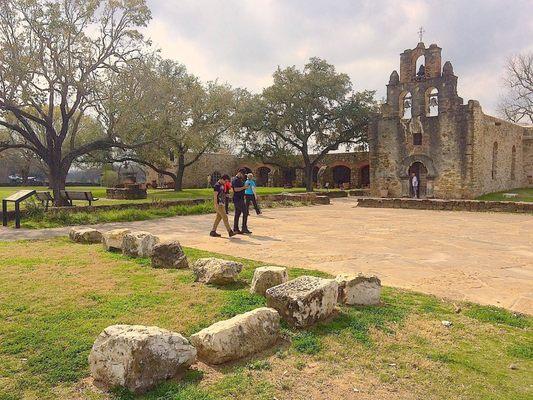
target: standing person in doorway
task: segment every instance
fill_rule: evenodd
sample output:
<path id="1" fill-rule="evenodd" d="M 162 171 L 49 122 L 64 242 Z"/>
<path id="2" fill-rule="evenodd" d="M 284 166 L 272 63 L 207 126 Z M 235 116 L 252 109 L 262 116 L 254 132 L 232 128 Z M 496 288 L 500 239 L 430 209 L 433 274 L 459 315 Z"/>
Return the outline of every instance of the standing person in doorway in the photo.
<path id="1" fill-rule="evenodd" d="M 240 169 L 237 173 L 235 177 L 231 180 L 231 184 L 233 191 L 233 201 L 235 209 L 234 216 L 234 232 L 241 234 L 251 234 L 252 232 L 248 230 L 247 223 L 248 213 L 246 208 L 244 199 L 245 195 L 245 191 L 248 187 L 244 182 L 246 170 Z M 242 214 L 242 230 L 239 229 L 239 219 Z"/>
<path id="2" fill-rule="evenodd" d="M 250 186 L 245 191 L 245 197 L 246 207 L 249 211 L 250 201 L 253 205 L 257 215 L 261 215 L 261 211 L 258 205 L 257 198 L 256 186 L 257 186 L 252 173 L 247 173 L 247 179 L 244 184 Z"/>
<path id="3" fill-rule="evenodd" d="M 411 184 L 413 195 L 414 198 L 418 198 L 418 194 L 419 184 L 418 179 L 415 172 L 414 171 L 411 175 Z"/>
<path id="4" fill-rule="evenodd" d="M 229 210 L 230 196 L 231 196 L 230 192 L 232 187 L 231 184 L 230 178 L 228 175 L 224 175 L 223 177 L 225 181 L 225 183 L 224 185 L 226 194 L 225 199 L 225 210 L 226 214 L 229 214 Z"/>
<path id="5" fill-rule="evenodd" d="M 234 236 L 235 234 L 231 229 L 225 209 L 226 192 L 225 188 L 225 176 L 229 180 L 229 176 L 226 175 L 222 177 L 220 177 L 214 186 L 214 205 L 216 213 L 216 217 L 211 231 L 209 236 L 216 237 L 222 236 L 216 232 L 218 226 L 221 220 L 222 220 L 227 230 L 230 237 Z"/>

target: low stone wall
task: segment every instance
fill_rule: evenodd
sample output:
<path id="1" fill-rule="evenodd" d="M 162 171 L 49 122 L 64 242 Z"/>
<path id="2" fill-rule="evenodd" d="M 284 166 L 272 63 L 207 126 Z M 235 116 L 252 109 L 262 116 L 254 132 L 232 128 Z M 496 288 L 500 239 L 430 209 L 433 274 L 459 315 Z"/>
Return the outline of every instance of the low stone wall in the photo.
<path id="1" fill-rule="evenodd" d="M 313 204 L 319 204 L 323 205 L 330 204 L 330 198 L 326 196 L 318 195 L 315 193 L 284 193 L 280 194 L 270 195 L 265 195 L 259 196 L 259 201 L 266 203 L 270 202 L 291 201 Z"/>
<path id="2" fill-rule="evenodd" d="M 113 188 L 106 188 L 106 198 L 111 199 L 127 200 L 142 199 L 147 199 L 147 190 L 142 188 L 138 187 Z"/>
<path id="3" fill-rule="evenodd" d="M 476 200 L 453 200 L 431 199 L 386 198 L 360 198 L 358 201 L 358 207 L 378 208 L 396 208 L 413 209 L 436 210 L 459 211 L 488 212 L 533 213 L 533 203 L 523 202 L 484 201 Z"/>
<path id="4" fill-rule="evenodd" d="M 203 198 L 199 198 L 195 199 L 185 199 L 170 201 L 151 202 L 139 203 L 124 203 L 108 205 L 83 206 L 67 207 L 50 207 L 48 211 L 50 213 L 56 213 L 65 211 L 70 212 L 85 212 L 98 211 L 119 210 L 131 208 L 139 209 L 160 208 L 166 208 L 172 206 L 177 206 L 181 205 L 186 206 L 191 206 L 204 203 L 209 200 Z"/>
<path id="5" fill-rule="evenodd" d="M 334 191 L 324 192 L 320 192 L 320 194 L 328 197 L 329 198 L 341 198 L 348 197 L 349 193 L 347 191 L 341 190 L 336 190 Z"/>
<path id="6" fill-rule="evenodd" d="M 348 192 L 349 196 L 362 197 L 370 196 L 370 189 L 349 189 Z"/>
<path id="7" fill-rule="evenodd" d="M 160 208 L 164 208 L 181 205 L 186 206 L 192 206 L 204 203 L 212 199 L 197 198 L 195 199 L 185 199 L 170 201 L 151 202 L 139 203 L 124 203 L 108 205 L 79 206 L 71 207 L 50 207 L 47 212 L 51 214 L 55 213 L 66 212 L 71 213 L 100 211 L 119 210 L 131 208 L 139 209 Z M 265 195 L 259 197 L 259 201 L 265 203 L 269 203 L 285 201 L 292 201 L 320 205 L 330 204 L 330 199 L 325 196 L 319 196 L 314 193 L 286 193 L 288 194 Z M 14 211 L 9 210 L 8 213 L 8 220 L 14 219 L 15 215 Z M 27 215 L 26 210 L 21 210 L 21 218 Z M 3 216 L 0 210 L 0 218 Z"/>

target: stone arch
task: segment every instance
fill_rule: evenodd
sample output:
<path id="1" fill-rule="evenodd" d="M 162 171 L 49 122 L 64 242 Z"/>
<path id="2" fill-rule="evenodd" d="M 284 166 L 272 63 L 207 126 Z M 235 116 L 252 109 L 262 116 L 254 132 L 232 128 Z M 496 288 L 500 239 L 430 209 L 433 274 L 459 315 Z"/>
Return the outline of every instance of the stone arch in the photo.
<path id="1" fill-rule="evenodd" d="M 402 196 L 408 196 L 412 195 L 410 175 L 412 171 L 412 167 L 414 164 L 416 169 L 421 167 L 417 167 L 420 163 L 424 167 L 421 172 L 423 172 L 424 186 L 418 186 L 424 192 L 419 194 L 428 197 L 433 197 L 433 182 L 437 176 L 437 173 L 433 162 L 431 158 L 425 155 L 420 154 L 416 154 L 404 158 L 401 163 L 399 173 L 402 183 Z"/>
<path id="2" fill-rule="evenodd" d="M 400 94 L 399 99 L 399 114 L 401 119 L 411 119 L 413 114 L 412 110 L 413 106 L 413 100 L 411 92 L 407 91 L 404 91 Z"/>
<path id="3" fill-rule="evenodd" d="M 210 182 L 211 186 L 214 186 L 217 181 L 219 180 L 222 175 L 217 169 L 210 174 Z"/>
<path id="4" fill-rule="evenodd" d="M 258 186 L 268 186 L 269 184 L 269 176 L 272 171 L 270 167 L 264 165 L 257 168 L 256 173 L 256 182 Z"/>
<path id="5" fill-rule="evenodd" d="M 252 173 L 253 172 L 251 168 L 245 165 L 241 165 L 238 169 L 238 170 L 243 169 L 244 169 L 246 174 L 248 173 Z"/>
<path id="6" fill-rule="evenodd" d="M 418 198 L 427 196 L 428 171 L 425 165 L 422 162 L 416 161 L 410 165 L 408 172 L 410 177 L 409 180 L 411 183 L 412 175 L 413 174 L 415 175 L 418 181 L 418 189 L 417 193 L 414 193 L 414 187 L 410 184 L 409 187 L 410 193 L 409 193 L 411 197 L 416 197 Z"/>
<path id="7" fill-rule="evenodd" d="M 332 167 L 333 181 L 335 187 L 342 187 L 347 184 L 350 185 L 351 181 L 351 168 L 344 164 L 338 164 Z"/>
<path id="8" fill-rule="evenodd" d="M 421 54 L 416 58 L 415 67 L 415 72 L 414 70 L 415 76 L 415 80 L 420 80 L 424 79 L 426 74 L 425 71 L 425 66 L 426 62 L 425 58 L 425 54 Z"/>
<path id="9" fill-rule="evenodd" d="M 425 112 L 427 117 L 433 117 L 439 115 L 439 109 L 438 104 L 439 106 L 438 96 L 439 92 L 436 87 L 429 87 L 425 92 L 425 97 L 424 95 L 425 103 Z"/>
<path id="10" fill-rule="evenodd" d="M 286 167 L 288 168 L 283 168 L 281 172 L 282 177 L 282 181 L 283 187 L 287 187 L 289 188 L 294 187 L 296 179 L 296 169 L 293 167 Z"/>
<path id="11" fill-rule="evenodd" d="M 426 167 L 427 171 L 427 179 L 435 179 L 438 175 L 434 166 L 434 164 L 431 158 L 425 155 L 420 154 L 416 154 L 404 158 L 401 163 L 400 178 L 409 178 L 409 169 L 412 164 L 416 162 L 420 162 Z"/>

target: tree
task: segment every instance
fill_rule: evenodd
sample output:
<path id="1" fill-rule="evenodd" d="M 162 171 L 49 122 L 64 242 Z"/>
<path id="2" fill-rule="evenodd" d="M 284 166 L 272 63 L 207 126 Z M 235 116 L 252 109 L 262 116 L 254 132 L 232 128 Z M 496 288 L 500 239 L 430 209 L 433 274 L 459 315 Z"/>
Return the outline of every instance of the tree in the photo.
<path id="1" fill-rule="evenodd" d="M 136 137 L 141 137 L 148 142 L 145 146 L 115 154 L 112 161 L 132 161 L 149 167 L 159 173 L 171 177 L 176 191 L 182 190 L 182 182 L 184 173 L 187 168 L 197 162 L 204 153 L 219 149 L 223 143 L 226 134 L 232 130 L 235 124 L 234 118 L 238 94 L 227 85 L 211 82 L 203 84 L 182 65 L 170 60 L 161 60 L 154 56 L 149 62 L 138 63 L 132 67 L 121 83 L 122 95 L 117 107 L 120 130 Z"/>
<path id="2" fill-rule="evenodd" d="M 136 29 L 145 26 L 151 15 L 144 0 L 3 0 L 0 4 L 0 125 L 13 132 L 11 140 L 0 143 L 0 152 L 9 149 L 26 149 L 36 154 L 46 165 L 56 204 L 61 202 L 60 190 L 64 189 L 67 174 L 73 162 L 85 155 L 94 151 L 126 146 L 112 124 L 92 132 L 96 135 L 80 135 L 81 122 L 89 114 L 96 115 L 101 109 L 100 105 L 104 100 L 110 75 L 119 74 L 129 60 L 136 58 L 143 45 L 142 36 Z"/>
<path id="3" fill-rule="evenodd" d="M 533 123 L 533 53 L 515 55 L 507 61 L 505 81 L 508 91 L 500 103 L 500 112 L 509 120 L 516 123 L 520 122 Z"/>
<path id="4" fill-rule="evenodd" d="M 354 92 L 348 75 L 336 72 L 334 66 L 319 58 L 311 58 L 302 71 L 294 67 L 279 69 L 273 74 L 274 84 L 263 90 L 261 95 L 249 96 L 240 111 L 240 134 L 243 144 L 242 153 L 261 158 L 266 163 L 279 164 L 298 155 L 302 158 L 306 190 L 313 191 L 312 170 L 329 152 L 336 150 L 342 145 L 346 147 L 363 144 L 367 141 L 366 131 L 371 113 L 375 110 L 374 92 L 370 91 Z"/>

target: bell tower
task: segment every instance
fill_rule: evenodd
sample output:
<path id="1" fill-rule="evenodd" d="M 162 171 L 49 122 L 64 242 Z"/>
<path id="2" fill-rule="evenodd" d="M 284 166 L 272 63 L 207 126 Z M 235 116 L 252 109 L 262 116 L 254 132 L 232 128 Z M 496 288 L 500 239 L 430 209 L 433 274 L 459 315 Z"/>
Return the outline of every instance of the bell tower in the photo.
<path id="1" fill-rule="evenodd" d="M 457 78 L 454 74 L 452 65 L 448 60 L 442 67 L 441 48 L 435 44 L 431 44 L 427 49 L 423 42 L 419 42 L 414 49 L 407 49 L 400 54 L 400 73 L 392 71 L 387 88 L 387 101 L 382 110 L 384 117 L 394 117 L 407 120 L 416 117 L 432 117 L 437 116 L 441 113 L 450 111 L 462 104 L 462 100 L 457 94 Z"/>

